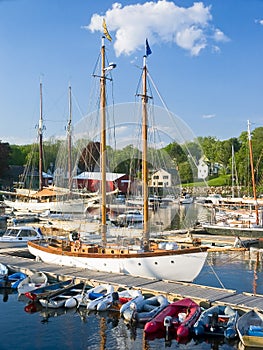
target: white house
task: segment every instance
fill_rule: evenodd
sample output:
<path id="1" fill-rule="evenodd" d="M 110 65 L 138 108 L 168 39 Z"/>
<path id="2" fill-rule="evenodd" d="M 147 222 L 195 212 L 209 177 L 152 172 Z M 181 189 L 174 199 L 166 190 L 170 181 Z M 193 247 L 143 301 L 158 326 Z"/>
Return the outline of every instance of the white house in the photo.
<path id="1" fill-rule="evenodd" d="M 209 176 L 214 175 L 218 175 L 220 168 L 221 167 L 219 163 L 212 163 L 204 156 L 201 158 L 200 159 L 198 165 L 198 178 L 201 179 L 205 179 Z"/>
<path id="2" fill-rule="evenodd" d="M 204 179 L 208 177 L 209 173 L 209 167 L 210 169 L 209 163 L 206 157 L 201 157 L 198 164 L 198 178 L 200 179 Z"/>
<path id="3" fill-rule="evenodd" d="M 163 169 L 159 169 L 159 170 L 151 175 L 150 186 L 153 187 L 157 187 L 162 188 L 171 187 L 172 183 L 172 178 L 171 174 Z"/>

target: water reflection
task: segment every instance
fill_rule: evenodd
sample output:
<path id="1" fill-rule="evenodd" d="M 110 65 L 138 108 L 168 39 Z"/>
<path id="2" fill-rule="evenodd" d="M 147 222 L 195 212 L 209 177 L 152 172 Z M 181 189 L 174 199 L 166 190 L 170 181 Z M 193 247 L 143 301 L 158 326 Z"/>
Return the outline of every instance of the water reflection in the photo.
<path id="1" fill-rule="evenodd" d="M 239 293 L 245 292 L 263 294 L 263 273 L 262 260 L 258 263 L 254 260 L 252 260 L 248 251 L 241 251 L 235 252 L 210 252 L 208 255 L 207 262 L 198 277 L 196 278 L 195 283 L 200 284 L 209 285 L 209 286 L 236 290 Z"/>
<path id="2" fill-rule="evenodd" d="M 165 208 L 160 208 L 155 212 L 151 212 L 150 217 L 151 229 L 155 231 L 162 230 L 184 229 L 191 228 L 201 221 L 208 221 L 210 214 L 209 210 L 202 206 L 197 204 L 183 205 L 172 205 Z"/>
<path id="3" fill-rule="evenodd" d="M 41 350 L 55 348 L 59 350 L 72 349 L 104 350 L 108 349 L 123 350 L 158 350 L 166 348 L 173 348 L 189 350 L 214 349 L 229 350 L 238 348 L 238 339 L 233 342 L 226 342 L 224 338 L 213 337 L 205 338 L 188 338 L 186 344 L 181 344 L 172 338 L 164 338 L 149 340 L 144 337 L 143 325 L 138 327 L 125 323 L 123 319 L 119 317 L 119 311 L 107 311 L 102 313 L 90 312 L 83 307 L 68 310 L 64 308 L 52 309 L 42 307 L 40 303 L 33 303 L 26 301 L 26 299 L 18 301 L 18 295 L 11 293 L 9 296 L 8 302 L 1 305 L 3 315 L 0 319 L 0 324 L 2 332 L 2 340 L 7 346 L 2 349 L 9 350 L 15 348 L 15 344 L 22 343 L 21 349 L 26 350 L 29 348 Z M 12 337 L 10 337 L 10 325 L 11 327 Z M 26 323 L 27 327 L 21 326 Z"/>

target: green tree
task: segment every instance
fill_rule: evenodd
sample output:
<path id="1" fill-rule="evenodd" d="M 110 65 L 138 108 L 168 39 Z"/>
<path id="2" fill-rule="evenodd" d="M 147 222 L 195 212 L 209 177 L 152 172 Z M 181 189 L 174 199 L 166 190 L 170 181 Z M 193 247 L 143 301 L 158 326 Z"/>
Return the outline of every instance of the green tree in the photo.
<path id="1" fill-rule="evenodd" d="M 2 143 L 0 140 L 0 178 L 1 178 L 5 177 L 9 168 L 9 159 L 11 151 L 11 149 L 9 143 Z"/>
<path id="2" fill-rule="evenodd" d="M 183 162 L 187 161 L 187 155 L 182 146 L 175 142 L 171 143 L 165 147 L 164 148 L 164 149 L 168 154 L 175 164 L 177 164 L 177 165 Z"/>
<path id="3" fill-rule="evenodd" d="M 181 183 L 192 183 L 194 180 L 193 175 L 192 168 L 189 161 L 184 161 L 186 162 L 181 162 L 178 166 L 179 173 L 181 181 Z"/>
<path id="4" fill-rule="evenodd" d="M 216 159 L 217 153 L 217 138 L 209 136 L 207 137 L 198 137 L 198 140 L 202 148 L 204 154 L 211 163 L 214 163 L 218 160 Z"/>

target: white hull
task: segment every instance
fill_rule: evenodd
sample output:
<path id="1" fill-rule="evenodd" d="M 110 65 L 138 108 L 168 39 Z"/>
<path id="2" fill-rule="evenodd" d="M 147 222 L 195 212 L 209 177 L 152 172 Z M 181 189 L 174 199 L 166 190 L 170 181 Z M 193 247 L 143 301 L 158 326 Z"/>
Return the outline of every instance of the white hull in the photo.
<path id="1" fill-rule="evenodd" d="M 28 240 L 24 241 L 15 241 L 17 240 L 11 241 L 5 241 L 0 239 L 0 249 L 11 248 L 13 248 L 26 247 L 27 245 Z"/>
<path id="2" fill-rule="evenodd" d="M 63 202 L 64 201 L 52 202 L 39 202 L 35 200 L 26 201 L 22 201 L 16 200 L 17 201 L 4 200 L 5 205 L 14 210 L 19 211 L 25 211 L 35 213 L 40 213 L 46 211 L 62 213 L 84 213 L 87 206 L 83 200 L 71 200 Z"/>
<path id="3" fill-rule="evenodd" d="M 199 274 L 205 262 L 207 256 L 207 252 L 203 252 L 179 254 L 146 257 L 136 256 L 136 253 L 132 254 L 130 258 L 113 257 L 111 258 L 96 257 L 61 255 L 39 249 L 29 245 L 28 248 L 30 253 L 46 263 L 64 266 L 77 267 L 86 269 L 111 273 L 123 273 L 128 275 L 139 276 L 149 278 L 178 281 L 192 282 Z"/>
<path id="4" fill-rule="evenodd" d="M 30 241 L 33 241 L 38 239 L 31 239 L 27 238 L 17 239 L 16 238 L 12 239 L 5 237 L 0 237 L 0 249 L 3 248 L 23 247 L 27 247 L 27 243 Z"/>

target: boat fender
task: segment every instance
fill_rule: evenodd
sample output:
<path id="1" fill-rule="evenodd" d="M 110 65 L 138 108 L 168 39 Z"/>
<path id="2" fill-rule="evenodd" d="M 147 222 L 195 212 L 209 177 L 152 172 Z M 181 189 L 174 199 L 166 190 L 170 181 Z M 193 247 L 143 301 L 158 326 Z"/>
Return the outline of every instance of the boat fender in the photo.
<path id="1" fill-rule="evenodd" d="M 81 245 L 81 242 L 78 240 L 76 240 L 74 246 L 76 249 L 80 249 Z"/>

